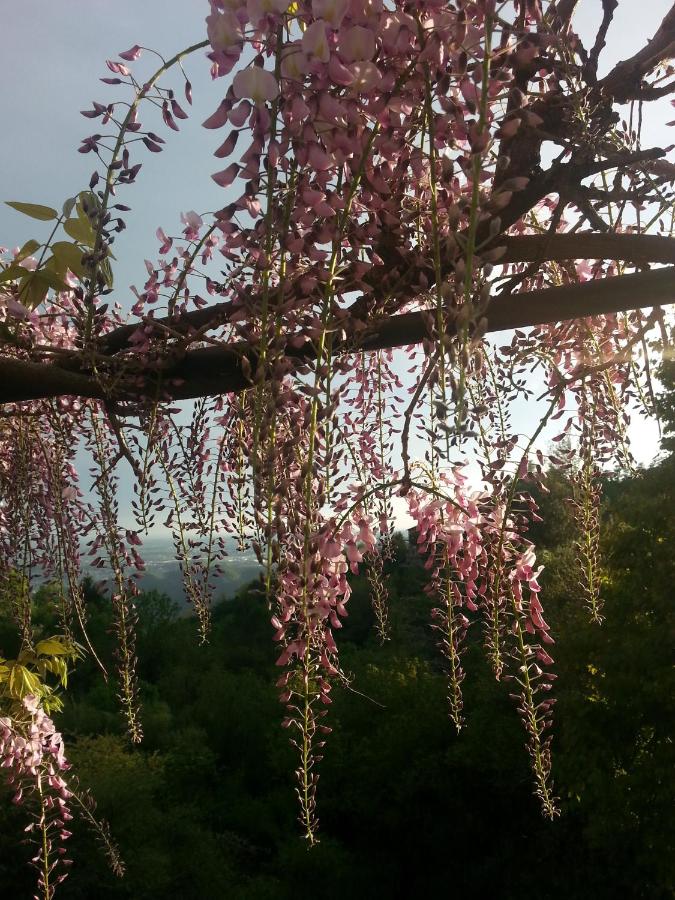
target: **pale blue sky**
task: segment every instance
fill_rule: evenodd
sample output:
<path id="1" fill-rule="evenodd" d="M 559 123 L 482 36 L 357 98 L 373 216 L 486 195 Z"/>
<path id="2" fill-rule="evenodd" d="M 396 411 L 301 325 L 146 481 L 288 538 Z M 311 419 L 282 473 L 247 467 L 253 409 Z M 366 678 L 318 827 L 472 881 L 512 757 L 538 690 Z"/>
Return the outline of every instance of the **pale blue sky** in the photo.
<path id="1" fill-rule="evenodd" d="M 41 202 L 57 206 L 64 198 L 86 187 L 95 159 L 76 152 L 80 138 L 95 131 L 98 123 L 81 117 L 78 110 L 90 108 L 93 98 L 101 102 L 120 95 L 120 88 L 111 88 L 97 81 L 100 76 L 109 75 L 104 62 L 135 43 L 159 49 L 166 57 L 205 37 L 206 0 L 0 0 L 0 120 L 3 129 L 0 144 L 0 198 Z M 129 284 L 144 280 L 143 258 L 156 256 L 155 230 L 160 224 L 169 229 L 178 225 L 180 211 L 218 209 L 226 194 L 211 181 L 209 174 L 219 167 L 212 154 L 219 142 L 218 134 L 199 127 L 221 100 L 227 80 L 210 81 L 204 53 L 195 54 L 186 64 L 194 85 L 194 111 L 179 135 L 157 127 L 168 140 L 162 155 L 139 151 L 137 158 L 145 164 L 137 183 L 119 198 L 133 207 L 126 231 L 117 238 L 116 282 L 121 301 Z M 633 52 L 654 31 L 672 0 L 621 0 L 602 60 L 605 67 Z M 33 223 L 3 205 L 0 209 L 0 244 L 14 246 L 37 234 L 38 223 Z M 581 0 L 577 22 L 582 33 L 593 26 L 601 10 L 600 0 Z M 646 116 L 647 136 L 657 142 L 675 142 L 675 133 Z"/>
<path id="2" fill-rule="evenodd" d="M 96 159 L 76 153 L 80 138 L 97 130 L 98 124 L 82 117 L 78 110 L 90 108 L 93 99 L 103 102 L 120 95 L 120 88 L 110 88 L 97 80 L 108 73 L 104 62 L 136 43 L 158 49 L 167 57 L 204 37 L 207 0 L 23 0 L 0 0 L 0 120 L 3 124 L 0 145 L 0 198 L 60 205 L 65 198 L 86 187 Z M 202 129 L 199 124 L 214 110 L 225 92 L 226 80 L 210 81 L 206 57 L 201 51 L 185 63 L 194 86 L 194 105 L 190 119 L 181 124 L 182 134 L 167 133 L 163 126 L 155 129 L 168 138 L 162 155 L 138 151 L 138 160 L 145 164 L 136 185 L 121 192 L 119 200 L 132 206 L 127 229 L 116 241 L 116 298 L 126 306 L 130 303 L 129 284 L 141 285 L 145 279 L 144 257 L 155 259 L 157 246 L 154 234 L 158 224 L 177 234 L 180 211 L 216 209 L 223 205 L 226 194 L 211 181 L 210 173 L 220 166 L 211 154 L 218 144 L 218 134 Z M 652 34 L 671 5 L 671 0 L 620 0 L 601 70 L 634 52 Z M 46 237 L 43 227 L 0 204 L 0 245 L 16 246 L 33 236 Z M 635 450 L 640 460 L 647 461 L 656 449 L 656 429 L 642 423 L 636 431 Z M 596 24 L 601 11 L 601 0 L 581 0 L 576 24 L 583 35 Z M 647 120 L 645 139 L 664 144 L 675 141 L 675 130 L 664 128 L 669 113 Z M 523 424 L 532 415 L 522 408 Z"/>
<path id="3" fill-rule="evenodd" d="M 76 152 L 81 138 L 100 129 L 99 120 L 86 120 L 78 111 L 90 108 L 92 100 L 103 102 L 124 96 L 124 88 L 104 85 L 97 78 L 110 74 L 104 62 L 136 43 L 158 49 L 166 56 L 205 38 L 204 18 L 209 5 L 199 0 L 31 0 L 16 2 L 0 1 L 2 13 L 0 67 L 0 82 L 4 87 L 0 102 L 3 138 L 0 147 L 0 197 L 59 205 L 66 197 L 86 187 L 96 159 Z M 208 73 L 209 63 L 202 50 L 185 63 L 195 88 L 193 114 L 181 127 L 181 134 L 170 133 L 163 154 L 150 154 L 142 147 L 135 156 L 144 166 L 136 185 L 120 193 L 120 200 L 134 208 L 127 218 L 128 230 L 117 238 L 116 285 L 122 302 L 129 284 L 145 279 L 144 257 L 155 258 L 158 245 L 153 237 L 158 224 L 178 230 L 180 211 L 220 208 L 224 193 L 210 180 L 218 135 L 201 128 L 201 123 L 222 99 L 223 81 L 212 83 Z M 0 210 L 0 244 L 15 245 L 36 233 L 36 225 L 4 206 Z M 155 117 L 155 130 L 166 136 L 167 130 Z M 166 82 L 182 91 L 181 77 Z M 157 67 L 149 60 L 146 72 Z"/>

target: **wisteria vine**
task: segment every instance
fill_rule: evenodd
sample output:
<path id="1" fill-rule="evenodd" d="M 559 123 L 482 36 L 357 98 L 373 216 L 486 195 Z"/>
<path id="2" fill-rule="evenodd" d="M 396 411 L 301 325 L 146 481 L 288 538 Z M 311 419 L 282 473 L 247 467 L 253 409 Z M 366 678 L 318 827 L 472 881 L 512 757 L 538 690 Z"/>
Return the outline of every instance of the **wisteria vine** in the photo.
<path id="1" fill-rule="evenodd" d="M 387 565 L 402 509 L 410 515 L 434 604 L 432 624 L 447 672 L 449 717 L 458 731 L 465 725 L 462 660 L 468 628 L 477 621 L 495 678 L 509 683 L 526 732 L 537 798 L 548 818 L 558 811 L 551 775 L 553 658 L 529 527 L 538 517 L 533 488 L 545 489 L 547 466 L 570 471 L 581 593 L 594 621 L 601 618 L 600 485 L 612 465 L 632 466 L 626 434 L 631 409 L 654 406 L 650 374 L 672 290 L 672 272 L 651 266 L 675 263 L 669 151 L 641 144 L 642 105 L 675 89 L 664 63 L 675 38 L 675 7 L 642 53 L 597 78 L 598 44 L 589 53 L 573 27 L 574 2 L 505 0 L 209 0 L 204 40 L 167 59 L 137 44 L 108 61 L 104 82 L 115 96 L 82 112 L 100 130 L 83 138 L 78 151 L 96 162 L 87 187 L 56 208 L 14 200 L 10 206 L 51 226 L 51 234 L 0 256 L 0 459 L 0 591 L 10 599 L 23 654 L 37 653 L 29 594 L 38 577 L 56 581 L 62 639 L 91 653 L 81 582 L 83 555 L 107 580 L 114 619 L 118 694 L 132 742 L 142 739 L 142 709 L 135 669 L 136 607 L 144 538 L 159 526 L 170 532 L 202 642 L 209 638 L 211 600 L 228 553 L 251 548 L 259 561 L 276 641 L 283 720 L 296 751 L 300 828 L 310 844 L 317 842 L 317 772 L 330 730 L 327 717 L 333 687 L 344 682 L 335 635 L 348 611 L 351 576 L 365 571 L 380 642 L 388 639 Z M 124 228 L 141 168 L 190 115 L 193 89 L 185 68 L 203 56 L 223 98 L 202 126 L 214 132 L 214 212 L 183 211 L 176 229 L 160 225 L 143 284 L 127 299 L 115 285 L 112 248 Z M 54 833 L 67 838 L 68 800 L 62 744 L 40 696 L 31 693 L 0 711 L 1 754 L 21 797 L 28 784 L 38 806 L 40 891 L 47 900 L 64 872 L 52 861 Z M 123 468 L 135 479 L 130 520 L 119 507 L 117 487 Z M 77 471 L 77 450 L 92 461 L 88 475 Z M 512 424 L 528 408 L 526 426 Z"/>

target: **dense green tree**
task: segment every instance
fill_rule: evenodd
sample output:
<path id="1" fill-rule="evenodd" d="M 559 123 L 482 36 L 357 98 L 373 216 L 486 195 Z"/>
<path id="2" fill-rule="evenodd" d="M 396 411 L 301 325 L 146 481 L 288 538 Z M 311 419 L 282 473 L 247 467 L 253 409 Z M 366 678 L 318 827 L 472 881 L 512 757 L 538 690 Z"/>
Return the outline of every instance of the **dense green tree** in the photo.
<path id="1" fill-rule="evenodd" d="M 667 900 L 675 890 L 675 815 L 672 810 L 675 691 L 672 662 L 675 513 L 675 468 L 669 460 L 633 478 L 607 484 L 603 516 L 603 593 L 607 620 L 600 626 L 591 624 L 577 588 L 568 484 L 562 474 L 551 473 L 550 492 L 538 497 L 545 521 L 536 527 L 547 613 L 556 639 L 557 696 L 554 770 L 563 816 L 544 824 L 529 786 L 528 763 L 504 685 L 496 683 L 482 655 L 479 625 L 471 631 L 466 656 L 466 726 L 457 737 L 444 712 L 445 678 L 429 620 L 430 601 L 423 592 L 425 573 L 412 546 L 398 536 L 390 571 L 392 640 L 379 647 L 366 579 L 357 578 L 342 636 L 344 668 L 351 683 L 333 694 L 333 737 L 323 765 L 323 838 L 311 852 L 293 837 L 292 752 L 276 723 L 275 654 L 269 643 L 269 610 L 256 586 L 215 607 L 211 643 L 200 647 L 193 619 L 179 616 L 171 601 L 154 592 L 139 602 L 140 665 L 146 741 L 140 750 L 130 748 L 121 732 L 113 691 L 90 658 L 82 661 L 73 677 L 60 719 L 81 784 L 92 791 L 128 866 L 122 882 L 111 874 L 93 836 L 79 822 L 73 827 L 76 864 L 63 887 L 64 898 L 232 897 L 252 900 L 322 896 L 326 898 L 432 896 L 449 890 L 455 897 L 519 900 L 533 891 L 552 900 L 622 899 Z M 109 601 L 89 583 L 90 634 L 107 666 L 112 650 Z M 19 896 L 30 891 L 31 875 L 13 842 L 0 837 L 0 874 Z M 0 809 L 0 834 L 13 835 L 23 813 L 4 803 Z M 36 613 L 48 632 L 52 596 L 46 587 L 37 596 Z"/>

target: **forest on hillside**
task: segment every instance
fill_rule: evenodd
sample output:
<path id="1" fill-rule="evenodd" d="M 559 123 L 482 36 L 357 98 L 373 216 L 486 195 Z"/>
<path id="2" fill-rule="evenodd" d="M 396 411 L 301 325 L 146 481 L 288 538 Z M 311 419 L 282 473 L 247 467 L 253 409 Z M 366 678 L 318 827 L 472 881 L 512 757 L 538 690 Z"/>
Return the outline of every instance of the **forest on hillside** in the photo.
<path id="1" fill-rule="evenodd" d="M 357 578 L 340 640 L 344 670 L 354 676 L 350 689 L 335 690 L 331 717 L 334 731 L 321 768 L 321 843 L 310 850 L 297 834 L 292 751 L 279 721 L 275 660 L 266 601 L 254 585 L 216 606 L 210 644 L 199 647 L 194 619 L 179 616 L 175 603 L 159 593 L 144 594 L 140 602 L 139 653 L 145 739 L 140 748 L 129 747 L 112 685 L 104 683 L 90 658 L 80 662 L 70 679 L 63 712 L 56 717 L 82 788 L 90 789 L 126 864 L 126 877 L 117 879 L 85 825 L 75 818 L 69 848 L 76 861 L 62 887 L 63 898 L 254 898 L 435 896 L 521 898 L 669 898 L 675 890 L 675 809 L 673 805 L 675 686 L 672 665 L 675 564 L 675 459 L 670 458 L 625 480 L 606 482 L 602 514 L 605 622 L 591 625 L 579 594 L 568 486 L 562 475 L 551 475 L 551 494 L 539 496 L 543 520 L 532 536 L 539 546 L 546 614 L 555 637 L 556 707 L 553 772 L 563 814 L 552 822 L 544 821 L 531 790 L 528 758 L 507 685 L 496 683 L 481 652 L 480 625 L 471 628 L 466 659 L 466 726 L 458 736 L 446 716 L 444 669 L 428 619 L 432 604 L 423 591 L 425 572 L 406 536 L 397 535 L 394 559 L 388 564 L 392 640 L 379 647 L 365 579 Z M 26 813 L 5 790 L 0 810 L 0 881 L 15 897 L 31 894 L 30 845 L 17 848 L 15 835 L 25 824 Z M 112 651 L 109 600 L 87 583 L 91 638 L 107 662 Z M 34 597 L 38 632 L 48 636 L 58 627 L 47 587 Z M 0 629 L 0 648 L 8 654 L 16 633 L 7 614 Z"/>

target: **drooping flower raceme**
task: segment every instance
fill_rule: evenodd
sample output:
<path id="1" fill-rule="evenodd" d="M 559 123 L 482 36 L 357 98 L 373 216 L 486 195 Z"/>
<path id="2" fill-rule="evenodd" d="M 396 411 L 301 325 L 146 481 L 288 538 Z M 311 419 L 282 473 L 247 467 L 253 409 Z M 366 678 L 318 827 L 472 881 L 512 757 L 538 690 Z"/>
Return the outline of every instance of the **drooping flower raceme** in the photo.
<path id="1" fill-rule="evenodd" d="M 147 73 L 148 56 L 138 44 L 108 62 L 104 83 L 126 95 L 94 103 L 83 115 L 96 126 L 78 149 L 96 164 L 88 186 L 59 210 L 14 202 L 15 208 L 54 226 L 54 238 L 1 253 L 0 362 L 20 387 L 0 423 L 0 585 L 19 585 L 11 608 L 24 647 L 32 642 L 30 583 L 42 569 L 66 586 L 58 601 L 64 631 L 86 637 L 86 613 L 79 585 L 81 553 L 108 578 L 115 622 L 118 692 L 132 738 L 142 733 L 135 665 L 135 604 L 144 536 L 159 526 L 169 529 L 203 641 L 209 638 L 209 601 L 233 539 L 258 555 L 279 649 L 280 691 L 298 758 L 298 793 L 303 834 L 316 840 L 316 787 L 332 688 L 342 680 L 335 633 L 347 611 L 351 577 L 365 564 L 381 639 L 387 637 L 386 582 L 395 507 L 407 503 L 435 602 L 433 623 L 447 667 L 449 714 L 457 727 L 463 724 L 462 655 L 466 630 L 477 620 L 495 676 L 510 683 L 528 736 L 537 793 L 548 816 L 556 811 L 549 780 L 550 634 L 540 601 L 539 572 L 527 529 L 538 513 L 528 490 L 543 483 L 548 461 L 572 471 L 583 594 L 594 618 L 599 618 L 598 487 L 602 467 L 631 461 L 625 448 L 626 402 L 649 395 L 650 333 L 661 313 L 618 313 L 602 290 L 602 314 L 570 322 L 555 307 L 569 296 L 583 310 L 577 291 L 618 275 L 618 263 L 603 261 L 608 241 L 624 269 L 647 258 L 640 233 L 622 233 L 626 207 L 664 212 L 664 151 L 637 149 L 630 134 L 614 123 L 612 104 L 625 101 L 626 78 L 576 88 L 589 66 L 566 31 L 560 4 L 362 0 L 214 0 L 203 7 L 205 39 Z M 213 214 L 187 209 L 176 228 L 163 223 L 134 294 L 131 322 L 125 322 L 113 294 L 113 242 L 125 226 L 124 192 L 188 117 L 192 96 L 183 57 L 204 49 L 220 95 L 203 125 L 214 134 Z M 118 484 L 122 465 L 134 474 L 133 524 L 120 527 Z M 77 485 L 77 449 L 90 453 L 92 500 Z M 488 342 L 488 331 L 540 320 L 545 309 L 555 320 Z M 527 435 L 510 420 L 515 402 L 537 412 Z M 560 159 L 547 168 L 542 140 L 560 143 Z M 534 374 L 546 391 L 537 402 L 527 384 Z M 555 444 L 571 448 L 544 455 L 549 426 Z M 460 463 L 478 462 L 473 488 Z M 650 70 L 637 74 L 640 102 Z M 184 78 L 179 92 L 164 79 Z"/>
<path id="2" fill-rule="evenodd" d="M 3 771 L 6 782 L 14 790 L 13 803 L 33 806 L 34 820 L 27 828 L 28 833 L 34 832 L 38 851 L 32 862 L 39 874 L 39 887 L 47 900 L 53 896 L 56 886 L 66 877 L 69 860 L 65 858 L 63 843 L 71 836 L 66 824 L 73 818 L 68 803 L 72 795 L 62 774 L 70 768 L 65 757 L 62 738 L 50 717 L 45 714 L 35 697 L 28 695 L 24 700 L 21 708 L 14 717 L 0 717 L 0 767 Z"/>

